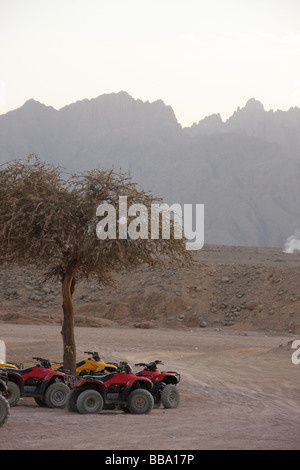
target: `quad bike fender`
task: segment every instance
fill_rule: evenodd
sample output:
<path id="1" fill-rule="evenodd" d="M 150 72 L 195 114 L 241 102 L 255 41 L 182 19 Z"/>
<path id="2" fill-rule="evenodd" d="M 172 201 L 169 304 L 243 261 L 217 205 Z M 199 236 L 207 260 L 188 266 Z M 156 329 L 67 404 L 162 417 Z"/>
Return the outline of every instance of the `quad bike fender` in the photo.
<path id="1" fill-rule="evenodd" d="M 64 381 L 65 374 L 66 373 L 55 370 L 51 369 L 48 369 L 48 371 L 44 377 L 45 378 L 43 380 L 47 381 L 51 381 L 52 379 L 57 381 L 58 380 Z"/>
<path id="2" fill-rule="evenodd" d="M 175 373 L 161 372 L 163 373 L 161 373 L 155 377 L 154 382 L 155 383 L 159 382 L 167 384 L 175 384 L 179 383 L 180 379 L 180 378 L 179 374 Z"/>
<path id="3" fill-rule="evenodd" d="M 152 395 L 153 393 L 153 384 L 152 382 L 147 380 L 145 381 L 141 380 L 143 381 L 135 381 L 134 383 L 128 382 L 119 396 L 118 402 L 119 400 L 120 404 L 122 401 L 125 405 L 127 403 L 129 396 L 133 391 L 139 389 L 143 389 L 149 391 Z"/>
<path id="4" fill-rule="evenodd" d="M 91 379 L 87 379 L 84 377 L 76 377 L 74 385 L 75 385 L 76 391 L 77 389 L 80 393 L 85 390 L 89 389 L 93 389 L 99 391 L 104 399 L 105 399 L 107 392 L 107 388 L 103 382 L 96 380 Z"/>
<path id="5" fill-rule="evenodd" d="M 60 383 L 58 382 L 64 383 L 64 378 L 63 374 L 59 375 L 48 374 L 44 379 L 41 384 L 40 393 L 42 396 L 46 391 L 47 387 L 53 383 Z"/>
<path id="6" fill-rule="evenodd" d="M 5 383 L 1 378 L 0 380 L 0 395 L 4 393 L 5 391 L 6 393 L 7 388 Z"/>
<path id="7" fill-rule="evenodd" d="M 93 362 L 89 360 L 83 360 L 76 363 L 76 371 L 78 375 L 79 375 L 87 371 L 89 371 L 93 372 L 95 368 L 94 362 Z"/>
<path id="8" fill-rule="evenodd" d="M 7 380 L 10 381 L 15 382 L 22 390 L 23 388 L 24 382 L 23 378 L 18 372 L 10 371 L 7 370 Z"/>
<path id="9" fill-rule="evenodd" d="M 6 363 L 0 360 L 0 368 L 7 368 L 18 369 L 17 365 L 13 363 Z"/>
<path id="10" fill-rule="evenodd" d="M 149 379 L 145 377 L 139 377 L 138 380 L 131 381 L 131 380 L 127 382 L 125 389 L 128 390 L 128 394 L 132 391 L 136 389 L 142 388 L 150 392 L 151 393 L 153 393 L 154 386 L 152 380 Z"/>
<path id="11" fill-rule="evenodd" d="M 103 364 L 102 364 L 97 367 L 95 372 L 101 372 L 105 371 L 110 372 L 116 372 L 117 370 L 117 365 L 103 362 Z"/>
<path id="12" fill-rule="evenodd" d="M 161 374 L 155 378 L 153 382 L 154 384 L 154 390 L 153 394 L 156 395 L 158 395 L 164 385 L 171 384 L 172 384 L 176 385 L 179 381 L 176 376 L 175 376 L 171 374 L 167 374 L 163 373 L 165 374 Z"/>

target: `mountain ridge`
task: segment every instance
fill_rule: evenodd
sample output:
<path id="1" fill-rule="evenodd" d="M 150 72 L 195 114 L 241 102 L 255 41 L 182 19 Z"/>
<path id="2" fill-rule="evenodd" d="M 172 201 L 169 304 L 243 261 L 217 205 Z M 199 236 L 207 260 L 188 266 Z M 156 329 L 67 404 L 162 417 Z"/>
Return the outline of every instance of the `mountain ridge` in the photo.
<path id="1" fill-rule="evenodd" d="M 126 92 L 122 91 L 117 93 L 105 94 L 90 100 L 85 99 L 56 110 L 33 99 L 27 101 L 22 107 L 0 116 L 0 164 L 18 158 L 24 158 L 33 153 L 49 163 L 62 166 L 68 171 L 80 171 L 96 168 L 120 168 L 130 173 L 132 177 L 143 189 L 151 191 L 170 205 L 174 203 L 187 204 L 203 203 L 205 207 L 205 242 L 211 244 L 253 246 L 284 246 L 285 240 L 298 229 L 300 224 L 300 196 L 298 187 L 300 179 L 300 109 L 296 107 L 286 111 L 265 111 L 263 104 L 253 98 L 249 99 L 244 107 L 239 108 L 224 122 L 219 114 L 208 116 L 189 128 L 183 128 L 177 119 L 172 107 L 159 100 L 152 102 L 135 99 Z"/>

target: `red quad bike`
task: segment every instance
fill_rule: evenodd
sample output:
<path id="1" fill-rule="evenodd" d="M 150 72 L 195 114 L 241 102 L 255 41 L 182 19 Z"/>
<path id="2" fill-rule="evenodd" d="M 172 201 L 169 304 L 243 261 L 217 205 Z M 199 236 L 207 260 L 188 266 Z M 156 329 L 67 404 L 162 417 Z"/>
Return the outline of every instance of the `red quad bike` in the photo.
<path id="1" fill-rule="evenodd" d="M 46 406 L 52 408 L 63 408 L 66 403 L 66 397 L 69 391 L 69 388 L 66 384 L 66 374 L 55 370 L 51 367 L 51 363 L 46 359 L 35 357 L 33 358 L 41 363 L 31 367 L 17 370 L 6 368 L 8 382 L 7 380 L 8 401 L 11 407 L 16 406 L 21 397 L 33 397 L 36 402 L 39 406 Z"/>
<path id="2" fill-rule="evenodd" d="M 160 372 L 157 368 L 157 364 L 163 364 L 161 361 L 157 360 L 148 364 L 144 363 L 135 364 L 135 366 L 145 367 L 143 370 L 136 373 L 138 377 L 145 376 L 143 377 L 148 377 L 153 381 L 154 387 L 153 391 L 154 403 L 155 408 L 158 408 L 160 406 L 161 402 L 165 408 L 175 408 L 179 405 L 180 399 L 180 394 L 176 386 L 180 380 L 180 375 L 176 372 L 168 371 Z"/>
<path id="3" fill-rule="evenodd" d="M 81 377 L 75 377 L 72 385 L 72 389 L 67 396 L 66 405 L 69 411 L 76 411 L 82 414 L 91 414 L 100 413 L 102 409 L 113 409 L 120 408 L 125 412 L 136 414 L 146 414 L 150 412 L 154 406 L 154 402 L 152 393 L 153 385 L 152 381 L 146 377 L 138 377 L 134 374 L 130 365 L 125 362 L 121 362 L 118 368 L 117 372 L 102 374 L 88 375 Z"/>
<path id="4" fill-rule="evenodd" d="M 6 422 L 9 416 L 10 410 L 10 406 L 7 400 L 7 384 L 6 386 L 7 377 L 6 372 L 4 372 L 0 371 L 0 427 L 4 425 Z"/>

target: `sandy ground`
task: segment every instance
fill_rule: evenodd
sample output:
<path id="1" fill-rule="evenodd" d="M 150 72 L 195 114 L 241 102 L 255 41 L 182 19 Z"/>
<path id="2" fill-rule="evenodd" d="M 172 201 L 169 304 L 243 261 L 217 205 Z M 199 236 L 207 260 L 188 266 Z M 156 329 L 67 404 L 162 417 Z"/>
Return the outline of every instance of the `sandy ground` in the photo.
<path id="1" fill-rule="evenodd" d="M 84 358 L 84 350 L 98 350 L 105 360 L 128 360 L 131 364 L 159 359 L 164 362 L 163 370 L 177 370 L 181 375 L 179 386 L 182 401 L 177 409 L 155 409 L 148 415 L 132 415 L 117 411 L 103 411 L 98 415 L 82 415 L 64 410 L 39 408 L 31 398 L 22 399 L 18 406 L 12 408 L 7 423 L 0 429 L 1 449 L 14 450 L 51 450 L 55 449 L 74 450 L 147 450 L 256 449 L 300 449 L 300 365 L 292 364 L 292 341 L 299 339 L 296 334 L 234 331 L 223 328 L 193 328 L 189 330 L 117 328 L 96 328 L 76 327 L 77 359 Z M 0 338 L 6 342 L 7 359 L 18 361 L 22 360 L 26 366 L 33 365 L 32 356 L 40 356 L 60 361 L 62 347 L 60 325 L 19 325 L 1 323 L 0 328 Z"/>

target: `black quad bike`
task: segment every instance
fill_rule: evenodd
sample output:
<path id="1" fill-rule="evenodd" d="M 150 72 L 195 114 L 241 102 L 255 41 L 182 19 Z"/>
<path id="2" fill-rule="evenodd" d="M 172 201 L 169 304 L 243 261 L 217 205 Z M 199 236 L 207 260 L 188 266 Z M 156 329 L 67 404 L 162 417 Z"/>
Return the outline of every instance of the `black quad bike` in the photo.
<path id="1" fill-rule="evenodd" d="M 69 391 L 69 388 L 66 384 L 66 375 L 65 373 L 54 370 L 49 360 L 37 357 L 34 357 L 34 359 L 40 362 L 32 367 L 17 370 L 6 368 L 7 378 L 8 401 L 11 407 L 16 406 L 21 397 L 33 397 L 36 402 L 39 406 L 47 406 L 51 408 L 64 408 L 66 401 L 66 397 Z"/>
<path id="2" fill-rule="evenodd" d="M 10 412 L 10 406 L 7 400 L 7 387 L 6 383 L 7 379 L 6 373 L 1 371 L 0 374 L 0 427 L 4 425 L 6 422 L 9 416 Z"/>
<path id="3" fill-rule="evenodd" d="M 180 375 L 176 372 L 168 371 L 164 371 L 160 372 L 157 368 L 157 364 L 163 364 L 160 360 L 156 360 L 147 364 L 148 363 L 139 363 L 134 365 L 136 366 L 145 368 L 135 374 L 139 377 L 147 377 L 151 379 L 154 385 L 153 391 L 154 403 L 155 408 L 159 407 L 161 403 L 166 408 L 175 408 L 179 405 L 180 399 L 180 394 L 178 389 L 176 386 L 180 380 Z"/>
<path id="4" fill-rule="evenodd" d="M 76 411 L 82 414 L 91 414 L 100 413 L 102 409 L 113 409 L 120 408 L 125 412 L 129 412 L 135 414 L 145 414 L 150 412 L 154 405 L 154 401 L 152 393 L 153 385 L 152 381 L 146 377 L 138 377 L 134 374 L 130 365 L 125 362 L 121 362 L 116 372 L 93 375 L 88 375 L 81 377 L 69 377 L 74 382 L 70 384 L 72 389 L 67 396 L 66 405 L 69 411 Z"/>

